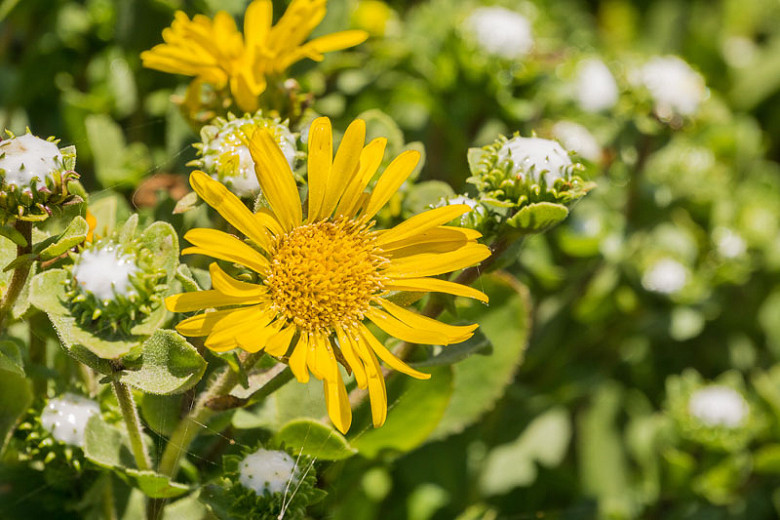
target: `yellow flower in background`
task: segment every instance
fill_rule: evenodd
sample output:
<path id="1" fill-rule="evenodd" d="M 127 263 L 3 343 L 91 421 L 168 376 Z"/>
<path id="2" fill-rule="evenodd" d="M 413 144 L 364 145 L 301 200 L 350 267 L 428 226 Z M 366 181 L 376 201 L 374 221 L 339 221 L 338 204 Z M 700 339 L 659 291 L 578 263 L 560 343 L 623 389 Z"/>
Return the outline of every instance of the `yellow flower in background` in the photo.
<path id="1" fill-rule="evenodd" d="M 381 37 L 385 35 L 389 24 L 395 21 L 396 15 L 392 8 L 384 2 L 380 0 L 361 0 L 355 9 L 352 14 L 352 21 L 354 25 L 365 30 L 371 35 Z"/>
<path id="2" fill-rule="evenodd" d="M 236 196 L 203 172 L 194 171 L 189 180 L 197 193 L 248 239 L 248 243 L 218 229 L 193 229 L 184 236 L 194 247 L 186 248 L 181 254 L 202 254 L 244 266 L 258 273 L 258 283 L 248 283 L 234 279 L 213 262 L 210 267 L 212 290 L 170 296 L 165 302 L 170 311 L 185 312 L 222 308 L 190 317 L 176 326 L 184 336 L 206 336 L 205 345 L 216 352 L 239 348 L 253 353 L 262 350 L 273 356 L 284 356 L 293 344 L 288 364 L 299 382 L 308 382 L 310 373 L 323 381 L 329 416 L 339 430 L 346 433 L 351 423 L 351 409 L 337 359 L 350 365 L 359 388 L 368 388 L 374 425 L 382 426 L 387 414 L 387 396 L 379 359 L 392 368 L 415 378 L 429 378 L 394 356 L 363 323 L 366 319 L 389 335 L 411 343 L 446 345 L 469 339 L 478 325 L 456 326 L 445 324 L 398 306 L 386 297 L 393 292 L 440 292 L 487 301 L 487 297 L 476 289 L 433 277 L 471 266 L 490 256 L 489 248 L 477 243 L 478 231 L 444 225 L 471 209 L 466 205 L 452 205 L 423 212 L 388 230 L 373 230 L 373 217 L 386 204 L 415 168 L 421 155 L 415 151 L 404 151 L 386 168 L 370 193 L 364 192 L 383 159 L 387 139 L 378 137 L 365 146 L 365 122 L 357 119 L 349 126 L 333 159 L 331 123 L 324 116 L 312 122 L 308 140 L 308 202 L 305 216 L 291 168 L 277 144 L 267 130 L 259 129 L 247 138 L 258 180 L 271 209 L 252 214 Z"/>
<path id="3" fill-rule="evenodd" d="M 367 32 L 359 30 L 343 31 L 304 42 L 326 15 L 326 0 L 293 0 L 277 24 L 272 27 L 273 9 L 272 0 L 254 0 L 245 12 L 243 36 L 238 30 L 234 19 L 224 11 L 218 12 L 212 20 L 203 15 L 195 15 L 192 20 L 183 12 L 177 11 L 172 25 L 161 33 L 165 42 L 141 54 L 143 66 L 165 72 L 193 76 L 199 82 L 208 83 L 219 89 L 228 86 L 238 108 L 248 113 L 258 110 L 258 97 L 266 88 L 266 77 L 280 74 L 294 63 L 305 58 L 321 61 L 324 53 L 349 48 L 363 42 L 368 36 Z"/>

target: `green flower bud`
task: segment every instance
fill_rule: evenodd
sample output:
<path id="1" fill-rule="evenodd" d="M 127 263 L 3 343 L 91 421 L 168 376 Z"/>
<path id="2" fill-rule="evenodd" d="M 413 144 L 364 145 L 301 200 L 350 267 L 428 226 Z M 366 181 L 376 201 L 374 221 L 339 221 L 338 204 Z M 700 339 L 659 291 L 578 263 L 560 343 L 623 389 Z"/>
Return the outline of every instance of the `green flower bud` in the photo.
<path id="1" fill-rule="evenodd" d="M 69 272 L 67 296 L 69 300 L 72 314 L 82 326 L 87 326 L 101 332 L 129 334 L 132 327 L 149 315 L 162 304 L 162 294 L 168 287 L 163 283 L 167 274 L 161 269 L 154 269 L 152 254 L 148 249 L 142 247 L 136 239 L 122 244 L 115 238 L 108 238 L 88 245 L 74 256 L 74 263 L 67 268 Z"/>
<path id="2" fill-rule="evenodd" d="M 28 133 L 17 137 L 9 132 L 10 139 L 0 141 L 0 220 L 19 219 L 33 222 L 46 220 L 52 213 L 54 207 L 77 203 L 83 200 L 69 191 L 69 183 L 80 176 L 74 171 L 76 155 L 74 147 L 59 149 L 53 137 L 45 140 Z"/>
<path id="3" fill-rule="evenodd" d="M 200 131 L 202 143 L 195 144 L 200 158 L 190 164 L 201 169 L 230 188 L 238 197 L 255 197 L 260 191 L 260 186 L 254 171 L 254 163 L 248 148 L 243 141 L 245 134 L 256 128 L 264 128 L 270 131 L 279 145 L 291 169 L 294 169 L 297 153 L 295 136 L 289 129 L 287 122 L 283 122 L 278 118 L 266 118 L 259 112 L 254 115 L 237 118 L 229 112 L 227 120 L 219 117 Z"/>

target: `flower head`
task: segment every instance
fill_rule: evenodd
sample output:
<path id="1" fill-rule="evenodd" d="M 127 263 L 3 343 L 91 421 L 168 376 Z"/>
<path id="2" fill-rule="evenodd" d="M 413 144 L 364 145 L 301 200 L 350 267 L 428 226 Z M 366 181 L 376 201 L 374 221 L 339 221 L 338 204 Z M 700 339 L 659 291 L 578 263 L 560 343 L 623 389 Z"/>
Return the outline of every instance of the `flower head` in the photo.
<path id="1" fill-rule="evenodd" d="M 255 273 L 256 283 L 239 282 L 214 263 L 210 266 L 213 290 L 171 296 L 165 301 L 170 310 L 178 312 L 223 308 L 191 317 L 178 324 L 177 330 L 185 336 L 207 336 L 204 345 L 219 352 L 237 348 L 282 357 L 289 352 L 288 363 L 297 380 L 307 383 L 310 373 L 323 381 L 329 416 L 338 429 L 345 433 L 351 424 L 351 410 L 337 362 L 350 366 L 359 387 L 368 389 L 375 427 L 384 424 L 388 400 L 379 360 L 399 371 L 422 380 L 429 377 L 396 358 L 364 323 L 366 319 L 391 336 L 414 343 L 444 345 L 462 342 L 471 336 L 476 326 L 451 326 L 402 308 L 386 297 L 392 292 L 439 292 L 485 300 L 486 296 L 475 289 L 432 277 L 474 265 L 490 255 L 488 248 L 477 243 L 478 232 L 445 225 L 471 209 L 466 205 L 450 205 L 424 212 L 388 230 L 374 230 L 372 218 L 386 204 L 415 168 L 420 158 L 418 151 L 405 151 L 388 166 L 370 193 L 364 192 L 382 160 L 387 140 L 379 137 L 365 146 L 365 123 L 358 119 L 349 126 L 333 159 L 331 125 L 327 117 L 313 121 L 308 136 L 308 202 L 305 215 L 293 175 L 278 145 L 266 130 L 256 130 L 247 140 L 255 165 L 257 177 L 270 208 L 253 214 L 231 192 L 202 172 L 194 171 L 189 180 L 197 193 L 248 239 L 249 243 L 214 229 L 193 229 L 184 237 L 195 246 L 184 250 L 182 254 L 202 254 L 244 266 Z"/>
<path id="2" fill-rule="evenodd" d="M 304 42 L 326 15 L 326 0 L 293 0 L 277 24 L 272 27 L 273 11 L 272 0 L 255 0 L 248 6 L 244 19 L 244 35 L 240 33 L 233 18 L 224 11 L 217 12 L 213 20 L 203 15 L 196 15 L 191 19 L 183 12 L 177 10 L 173 24 L 163 31 L 164 42 L 141 54 L 144 66 L 165 72 L 195 77 L 197 81 L 207 83 L 218 89 L 228 88 L 237 106 L 243 111 L 254 112 L 258 107 L 258 97 L 267 89 L 266 77 L 279 75 L 291 65 L 305 58 L 321 61 L 324 53 L 351 47 L 363 42 L 369 36 L 363 30 L 343 31 Z"/>

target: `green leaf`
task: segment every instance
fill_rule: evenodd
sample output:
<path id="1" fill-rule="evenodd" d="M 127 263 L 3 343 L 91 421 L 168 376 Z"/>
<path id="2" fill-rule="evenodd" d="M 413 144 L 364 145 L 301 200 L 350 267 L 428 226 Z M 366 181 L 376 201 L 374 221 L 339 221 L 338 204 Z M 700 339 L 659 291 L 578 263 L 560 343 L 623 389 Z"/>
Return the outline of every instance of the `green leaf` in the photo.
<path id="1" fill-rule="evenodd" d="M 152 430 L 161 435 L 170 436 L 181 418 L 181 404 L 182 398 L 181 394 L 175 395 L 165 395 L 143 394 L 139 408 L 144 421 Z"/>
<path id="2" fill-rule="evenodd" d="M 135 236 L 138 225 L 139 217 L 137 213 L 133 213 L 122 226 L 120 230 L 118 239 L 121 244 L 126 244 L 133 240 Z"/>
<path id="3" fill-rule="evenodd" d="M 65 230 L 48 245 L 40 251 L 39 255 L 42 260 L 47 260 L 58 257 L 70 249 L 83 242 L 88 234 L 89 226 L 84 218 L 77 216 L 71 222 Z"/>
<path id="4" fill-rule="evenodd" d="M 141 345 L 141 353 L 139 358 L 135 360 L 127 360 L 126 364 L 129 369 L 121 372 L 119 380 L 145 392 L 154 394 L 165 395 L 184 392 L 196 384 L 201 379 L 206 368 L 207 363 L 195 348 L 176 332 L 169 330 L 158 330 Z"/>
<path id="5" fill-rule="evenodd" d="M 4 340 L 0 342 L 0 371 L 6 371 L 24 377 L 25 375 L 22 358 L 19 348 L 13 341 Z"/>
<path id="6" fill-rule="evenodd" d="M 6 265 L 3 269 L 4 272 L 9 272 L 15 269 L 32 263 L 37 259 L 37 255 L 31 253 L 18 256 L 13 260 Z"/>
<path id="7" fill-rule="evenodd" d="M 493 347 L 489 339 L 478 329 L 472 337 L 465 341 L 457 344 L 445 346 L 440 346 L 434 347 L 435 353 L 433 356 L 425 360 L 410 364 L 417 369 L 433 366 L 446 365 L 451 365 L 459 362 L 475 354 L 483 355 L 487 356 L 493 354 Z"/>
<path id="8" fill-rule="evenodd" d="M 146 148 L 140 142 L 128 146 L 121 128 L 110 116 L 103 114 L 93 114 L 86 117 L 85 124 L 89 146 L 94 156 L 95 174 L 99 183 L 106 188 L 118 186 L 123 187 L 133 186 L 136 182 L 150 166 L 150 162 Z"/>
<path id="9" fill-rule="evenodd" d="M 31 382 L 22 374 L 0 368 L 0 455 L 4 450 L 6 445 L 19 420 L 24 414 L 32 403 L 33 395 Z M 9 352 L 4 346 L 3 352 Z M 2 355 L 0 355 L 0 364 L 2 364 Z M 10 356 L 14 355 L 11 351 Z"/>
<path id="10" fill-rule="evenodd" d="M 469 148 L 467 154 L 467 158 L 470 171 L 472 175 L 476 175 L 480 170 L 480 163 L 484 157 L 488 153 L 481 148 Z"/>
<path id="11" fill-rule="evenodd" d="M 94 415 L 88 420 L 85 432 L 85 438 L 83 451 L 86 458 L 97 465 L 108 469 L 121 468 L 130 468 L 135 466 L 134 458 L 126 435 L 119 429 L 106 423 L 99 415 Z"/>
<path id="12" fill-rule="evenodd" d="M 116 359 L 126 354 L 139 345 L 143 338 L 136 336 L 108 339 L 95 335 L 93 331 L 84 329 L 77 324 L 76 319 L 71 316 L 66 305 L 65 283 L 69 274 L 63 269 L 54 269 L 38 274 L 32 279 L 30 289 L 30 301 L 32 305 L 47 313 L 64 348 L 73 357 L 93 368 L 104 373 L 105 365 L 99 358 L 106 359 Z"/>
<path id="13" fill-rule="evenodd" d="M 480 331 L 494 347 L 490 356 L 471 356 L 454 365 L 454 392 L 448 408 L 434 434 L 437 439 L 459 432 L 475 422 L 497 402 L 512 379 L 522 361 L 528 339 L 530 324 L 530 299 L 527 288 L 508 275 L 491 274 L 481 277 L 477 286 L 490 297 L 490 305 L 486 306 L 476 301 L 471 302 L 470 307 L 461 311 L 459 317 L 468 322 L 478 322 Z"/>
<path id="14" fill-rule="evenodd" d="M 3 225 L 5 226 L 0 226 L 0 236 L 6 237 L 10 240 L 15 244 L 23 247 L 28 245 L 27 241 L 22 234 L 13 227 Z"/>
<path id="15" fill-rule="evenodd" d="M 147 496 L 153 498 L 173 498 L 185 494 L 189 491 L 189 487 L 183 484 L 174 482 L 168 477 L 149 470 L 143 471 L 131 468 L 124 470 L 126 474 L 134 479 L 139 489 Z"/>
<path id="16" fill-rule="evenodd" d="M 565 206 L 558 204 L 547 202 L 539 202 L 527 206 L 523 208 L 507 221 L 508 225 L 526 234 L 543 232 L 562 221 L 568 216 L 569 211 Z"/>
<path id="17" fill-rule="evenodd" d="M 99 237 L 106 237 L 111 235 L 117 226 L 117 222 L 122 220 L 124 216 L 130 214 L 130 209 L 124 197 L 110 191 L 105 191 L 90 197 L 89 211 L 95 217 L 97 224 L 95 230 L 95 234 Z"/>
<path id="18" fill-rule="evenodd" d="M 165 222 L 157 221 L 145 229 L 139 238 L 142 245 L 152 252 L 154 259 L 153 268 L 166 270 L 168 282 L 172 280 L 176 273 L 176 269 L 178 265 L 179 253 L 178 235 L 172 226 Z"/>
<path id="19" fill-rule="evenodd" d="M 441 366 L 430 369 L 431 380 L 419 380 L 400 375 L 390 378 L 387 385 L 388 393 L 388 414 L 386 422 L 381 428 L 373 429 L 368 425 L 364 431 L 351 438 L 351 444 L 365 456 L 372 458 L 386 450 L 405 452 L 411 450 L 422 444 L 435 429 L 448 407 L 453 390 L 453 375 L 451 366 Z M 368 405 L 362 407 L 353 424 L 353 431 L 362 432 L 361 428 L 355 425 L 370 422 Z"/>
<path id="20" fill-rule="evenodd" d="M 275 441 L 281 443 L 299 453 L 321 460 L 341 460 L 351 456 L 358 451 L 351 447 L 345 438 L 332 427 L 311 419 L 297 419 L 287 423 L 275 436 Z"/>
<path id="21" fill-rule="evenodd" d="M 193 274 L 188 265 L 182 263 L 177 267 L 176 274 L 176 278 L 182 285 L 183 290 L 186 292 L 193 292 L 201 290 L 201 288 L 195 279 Z"/>
<path id="22" fill-rule="evenodd" d="M 480 488 L 485 495 L 498 495 L 503 494 L 517 487 L 530 485 L 535 481 L 538 473 L 536 463 L 551 468 L 558 466 L 566 455 L 572 434 L 571 421 L 567 410 L 562 407 L 557 407 L 536 418 L 515 441 L 496 447 L 489 453 L 480 477 Z"/>
<path id="23" fill-rule="evenodd" d="M 194 209 L 198 205 L 200 200 L 196 192 L 190 192 L 185 195 L 180 199 L 177 202 L 172 212 L 174 214 L 182 214 Z"/>

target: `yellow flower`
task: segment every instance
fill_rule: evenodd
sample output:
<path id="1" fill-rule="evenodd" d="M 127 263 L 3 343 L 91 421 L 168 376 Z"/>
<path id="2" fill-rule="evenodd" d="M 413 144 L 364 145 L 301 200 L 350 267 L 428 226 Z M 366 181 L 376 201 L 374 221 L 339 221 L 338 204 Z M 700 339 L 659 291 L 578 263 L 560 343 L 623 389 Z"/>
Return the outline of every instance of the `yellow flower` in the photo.
<path id="1" fill-rule="evenodd" d="M 329 416 L 340 432 L 348 431 L 352 413 L 337 361 L 350 365 L 359 388 L 368 388 L 374 426 L 383 425 L 387 410 L 387 396 L 379 360 L 398 371 L 419 379 L 430 378 L 395 357 L 363 323 L 366 319 L 391 336 L 413 343 L 444 345 L 458 343 L 470 338 L 478 325 L 453 326 L 425 317 L 392 303 L 387 296 L 393 292 L 437 292 L 488 300 L 479 290 L 434 277 L 473 265 L 490 256 L 488 247 L 477 243 L 478 231 L 444 225 L 471 209 L 466 205 L 450 205 L 421 213 L 388 230 L 373 230 L 372 217 L 384 206 L 414 169 L 421 157 L 415 150 L 402 153 L 385 170 L 370 193 L 364 192 L 382 161 L 387 140 L 379 137 L 365 146 L 365 122 L 357 119 L 349 126 L 333 159 L 331 121 L 323 117 L 312 122 L 308 140 L 308 203 L 305 215 L 294 177 L 279 146 L 265 129 L 258 129 L 246 140 L 256 165 L 256 175 L 271 209 L 252 213 L 225 186 L 196 170 L 189 179 L 196 192 L 247 238 L 249 243 L 215 229 L 193 229 L 184 236 L 193 245 L 182 254 L 202 254 L 244 266 L 257 273 L 257 284 L 235 280 L 213 262 L 210 267 L 213 290 L 174 295 L 165 300 L 169 311 L 180 312 L 224 308 L 190 317 L 178 324 L 177 331 L 186 336 L 208 336 L 204 344 L 214 351 L 226 351 L 237 347 L 250 352 L 263 350 L 271 356 L 284 356 L 293 344 L 288 363 L 298 382 L 308 382 L 310 372 L 323 382 Z"/>
<path id="2" fill-rule="evenodd" d="M 195 15 L 191 21 L 185 13 L 177 11 L 172 25 L 161 33 L 165 42 L 141 54 L 143 66 L 165 72 L 197 77 L 196 81 L 212 84 L 218 89 L 228 86 L 238 107 L 247 113 L 258 110 L 258 97 L 266 88 L 266 77 L 279 74 L 296 62 L 306 58 L 321 61 L 324 53 L 351 47 L 363 42 L 369 35 L 364 31 L 356 30 L 339 32 L 304 42 L 326 15 L 326 0 L 293 0 L 284 14 L 275 26 L 271 26 L 273 16 L 271 0 L 255 0 L 248 6 L 244 20 L 244 36 L 239 32 L 233 18 L 224 11 L 218 12 L 212 20 L 203 15 Z"/>

